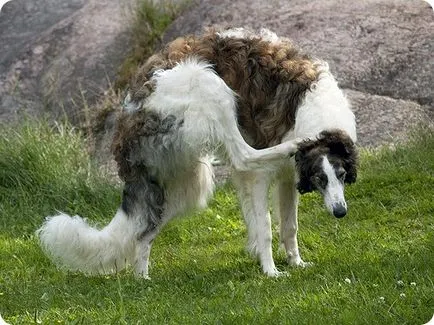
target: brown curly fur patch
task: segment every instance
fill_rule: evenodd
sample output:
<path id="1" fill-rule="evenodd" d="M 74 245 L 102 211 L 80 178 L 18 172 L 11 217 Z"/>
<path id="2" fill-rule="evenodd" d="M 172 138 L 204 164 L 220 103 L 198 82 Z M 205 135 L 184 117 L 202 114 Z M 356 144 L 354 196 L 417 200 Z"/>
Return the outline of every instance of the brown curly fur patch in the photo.
<path id="1" fill-rule="evenodd" d="M 310 57 L 300 52 L 290 41 L 283 39 L 278 43 L 272 43 L 258 37 L 249 39 L 229 37 L 220 37 L 214 29 L 201 36 L 188 36 L 179 38 L 169 43 L 159 52 L 150 57 L 138 70 L 131 83 L 130 88 L 132 100 L 138 102 L 149 94 L 149 80 L 156 70 L 172 68 L 179 62 L 191 56 L 201 58 L 213 65 L 216 72 L 239 96 L 238 101 L 238 121 L 243 131 L 248 137 L 248 142 L 255 148 L 263 148 L 275 145 L 281 142 L 282 138 L 293 126 L 295 122 L 295 112 L 304 94 L 318 77 L 319 72 L 315 63 Z"/>

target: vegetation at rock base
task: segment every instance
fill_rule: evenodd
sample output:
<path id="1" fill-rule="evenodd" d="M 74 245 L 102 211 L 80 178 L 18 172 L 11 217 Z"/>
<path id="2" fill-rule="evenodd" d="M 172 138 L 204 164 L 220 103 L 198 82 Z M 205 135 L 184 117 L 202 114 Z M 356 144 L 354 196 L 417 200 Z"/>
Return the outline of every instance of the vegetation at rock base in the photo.
<path id="1" fill-rule="evenodd" d="M 161 37 L 166 29 L 169 25 L 189 3 L 189 1 L 175 1 L 165 0 L 161 1 L 143 0 L 139 2 L 135 15 L 131 31 L 132 43 L 132 48 L 129 55 L 119 69 L 119 76 L 114 86 L 118 89 L 122 89 L 126 86 L 132 75 L 139 65 L 152 55 L 152 54 L 161 42 Z"/>

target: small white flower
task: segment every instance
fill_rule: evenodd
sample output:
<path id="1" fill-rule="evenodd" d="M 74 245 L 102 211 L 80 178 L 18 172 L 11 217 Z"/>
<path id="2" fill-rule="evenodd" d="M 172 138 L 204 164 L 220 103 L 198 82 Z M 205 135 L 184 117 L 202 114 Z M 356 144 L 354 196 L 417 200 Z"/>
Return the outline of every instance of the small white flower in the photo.
<path id="1" fill-rule="evenodd" d="M 401 298 L 405 298 L 406 297 L 405 293 L 401 293 L 400 296 Z"/>
<path id="2" fill-rule="evenodd" d="M 373 284 L 373 287 L 376 288 L 380 285 L 377 284 Z"/>
<path id="3" fill-rule="evenodd" d="M 398 280 L 397 283 L 398 286 L 404 286 L 404 282 L 402 280 Z"/>
<path id="4" fill-rule="evenodd" d="M 344 281 L 349 284 L 351 284 L 351 280 L 349 278 L 345 278 L 345 280 Z"/>
<path id="5" fill-rule="evenodd" d="M 379 298 L 380 303 L 381 302 L 385 302 L 385 297 L 381 296 Z"/>
<path id="6" fill-rule="evenodd" d="M 416 286 L 416 282 L 412 282 L 411 281 L 410 286 Z"/>

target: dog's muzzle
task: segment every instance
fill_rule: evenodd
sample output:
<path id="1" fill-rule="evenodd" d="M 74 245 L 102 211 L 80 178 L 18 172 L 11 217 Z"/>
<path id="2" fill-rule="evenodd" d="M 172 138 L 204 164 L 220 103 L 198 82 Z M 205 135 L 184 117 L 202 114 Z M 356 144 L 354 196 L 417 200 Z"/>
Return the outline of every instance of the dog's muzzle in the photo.
<path id="1" fill-rule="evenodd" d="M 347 212 L 347 211 L 346 207 L 342 204 L 340 203 L 336 203 L 338 204 L 333 205 L 333 215 L 337 218 L 341 218 L 345 216 Z"/>

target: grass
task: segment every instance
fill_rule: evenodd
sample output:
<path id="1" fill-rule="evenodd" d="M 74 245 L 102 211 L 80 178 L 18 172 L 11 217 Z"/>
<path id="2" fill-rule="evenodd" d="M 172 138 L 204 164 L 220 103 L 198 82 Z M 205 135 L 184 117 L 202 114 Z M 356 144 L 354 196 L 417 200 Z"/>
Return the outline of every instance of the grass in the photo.
<path id="1" fill-rule="evenodd" d="M 347 199 L 350 209 L 347 217 L 339 221 L 328 216 L 318 195 L 303 195 L 300 208 L 300 244 L 304 259 L 316 263 L 312 267 L 305 269 L 290 268 L 285 264 L 284 255 L 274 247 L 275 259 L 280 269 L 289 271 L 289 277 L 270 279 L 261 274 L 259 266 L 244 250 L 246 232 L 232 186 L 228 184 L 218 189 L 215 198 L 204 212 L 171 222 L 156 240 L 151 257 L 151 281 L 136 279 L 130 270 L 108 276 L 87 277 L 82 274 L 59 271 L 42 253 L 33 233 L 42 223 L 44 216 L 55 213 L 56 209 L 88 217 L 96 224 L 105 224 L 110 220 L 120 202 L 120 186 L 109 181 L 93 163 L 84 149 L 87 145 L 80 132 L 66 124 L 51 126 L 43 122 L 28 122 L 20 126 L 3 126 L 0 141 L 0 313 L 11 324 L 294 324 L 424 324 L 431 318 L 434 312 L 434 205 L 433 201 L 434 175 L 434 134 L 429 130 L 418 130 L 408 144 L 389 149 L 363 150 L 358 182 L 347 189 Z"/>

